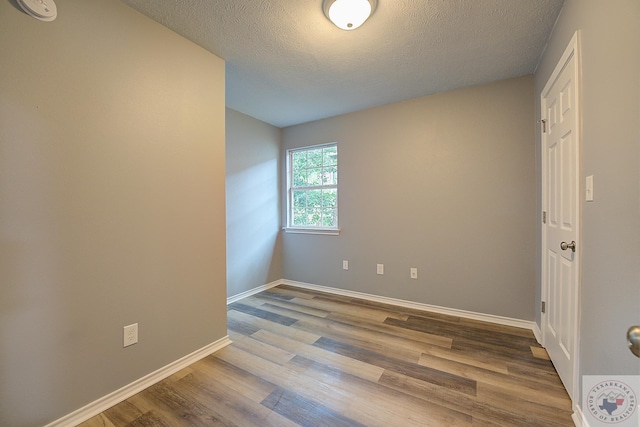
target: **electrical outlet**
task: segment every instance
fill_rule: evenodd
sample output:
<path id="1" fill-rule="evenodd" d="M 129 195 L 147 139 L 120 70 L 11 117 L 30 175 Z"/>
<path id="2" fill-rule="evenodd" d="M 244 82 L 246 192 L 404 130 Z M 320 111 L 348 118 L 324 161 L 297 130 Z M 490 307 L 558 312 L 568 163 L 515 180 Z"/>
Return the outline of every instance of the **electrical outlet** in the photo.
<path id="1" fill-rule="evenodd" d="M 382 264 L 377 264 L 377 274 L 379 275 L 383 275 L 384 273 L 384 265 Z"/>
<path id="2" fill-rule="evenodd" d="M 343 270 L 348 270 L 349 268 L 349 264 L 348 260 L 343 260 Z"/>
<path id="3" fill-rule="evenodd" d="M 138 323 L 124 326 L 123 343 L 123 347 L 126 347 L 138 343 Z"/>
<path id="4" fill-rule="evenodd" d="M 418 277 L 418 273 L 417 268 L 410 268 L 410 278 L 413 279 L 417 279 Z"/>

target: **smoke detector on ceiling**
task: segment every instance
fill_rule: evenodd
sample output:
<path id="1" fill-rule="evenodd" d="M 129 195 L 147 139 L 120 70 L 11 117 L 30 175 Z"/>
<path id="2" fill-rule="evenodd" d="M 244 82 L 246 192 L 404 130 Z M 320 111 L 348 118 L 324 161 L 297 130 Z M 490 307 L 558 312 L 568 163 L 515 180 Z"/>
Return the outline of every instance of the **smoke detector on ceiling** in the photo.
<path id="1" fill-rule="evenodd" d="M 54 20 L 57 16 L 57 9 L 54 0 L 17 0 L 17 2 L 24 11 L 29 15 L 39 20 L 49 22 Z"/>

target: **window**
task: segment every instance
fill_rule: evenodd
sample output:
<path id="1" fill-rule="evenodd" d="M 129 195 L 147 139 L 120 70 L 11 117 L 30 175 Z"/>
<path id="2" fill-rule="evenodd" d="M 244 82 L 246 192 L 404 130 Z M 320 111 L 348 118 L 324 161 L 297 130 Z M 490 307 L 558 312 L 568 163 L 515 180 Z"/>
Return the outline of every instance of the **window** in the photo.
<path id="1" fill-rule="evenodd" d="M 287 164 L 288 168 L 288 224 L 290 228 L 324 230 L 330 229 L 337 230 L 338 224 L 338 157 L 337 144 L 333 143 L 292 150 L 288 150 Z"/>

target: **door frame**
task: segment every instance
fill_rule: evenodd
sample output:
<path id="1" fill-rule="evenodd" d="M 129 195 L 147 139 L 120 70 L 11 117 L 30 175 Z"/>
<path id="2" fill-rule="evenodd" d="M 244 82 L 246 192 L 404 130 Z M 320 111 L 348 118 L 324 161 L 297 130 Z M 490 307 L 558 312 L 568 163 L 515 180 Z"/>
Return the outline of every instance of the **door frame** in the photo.
<path id="1" fill-rule="evenodd" d="M 542 121 L 546 119 L 545 104 L 545 99 L 554 83 L 569 61 L 573 56 L 576 67 L 575 77 L 576 81 L 575 90 L 577 126 L 575 130 L 576 144 L 576 159 L 575 178 L 576 192 L 575 196 L 576 210 L 576 244 L 578 248 L 575 259 L 576 277 L 576 290 L 574 311 L 575 315 L 574 321 L 575 329 L 572 334 L 574 338 L 573 347 L 573 389 L 572 404 L 574 413 L 579 402 L 580 390 L 580 355 L 580 338 L 582 258 L 582 198 L 581 183 L 582 169 L 581 165 L 582 135 L 581 87 L 582 75 L 582 67 L 580 51 L 580 32 L 576 30 L 559 61 L 540 94 L 540 112 Z M 548 286 L 547 243 L 546 222 L 540 221 L 541 245 L 541 302 L 548 302 Z M 541 131 L 541 182 L 542 212 L 548 212 L 548 198 L 547 183 L 548 163 L 545 149 L 547 134 Z M 545 341 L 547 325 L 547 313 L 541 313 L 541 346 L 546 347 Z"/>

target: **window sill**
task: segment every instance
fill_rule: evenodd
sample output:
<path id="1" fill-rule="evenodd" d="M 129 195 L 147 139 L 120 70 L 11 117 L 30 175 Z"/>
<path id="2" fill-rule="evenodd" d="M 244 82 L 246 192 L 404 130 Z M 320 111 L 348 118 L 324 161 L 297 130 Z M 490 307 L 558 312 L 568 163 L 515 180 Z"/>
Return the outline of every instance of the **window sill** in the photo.
<path id="1" fill-rule="evenodd" d="M 283 227 L 283 229 L 286 233 L 303 234 L 327 235 L 339 235 L 341 230 L 336 228 L 310 228 L 288 227 Z"/>

